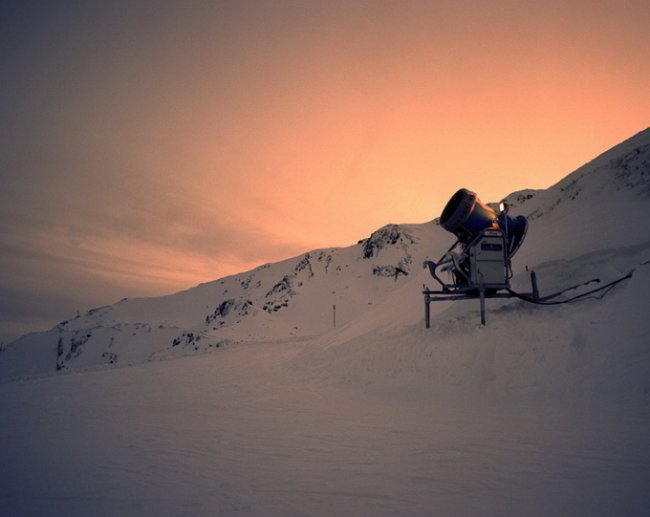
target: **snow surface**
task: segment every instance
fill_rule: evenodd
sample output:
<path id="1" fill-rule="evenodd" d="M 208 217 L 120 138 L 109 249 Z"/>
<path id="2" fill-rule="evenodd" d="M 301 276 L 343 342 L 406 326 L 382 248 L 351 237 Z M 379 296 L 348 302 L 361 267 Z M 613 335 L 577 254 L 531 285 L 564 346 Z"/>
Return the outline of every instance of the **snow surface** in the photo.
<path id="1" fill-rule="evenodd" d="M 435 286 L 421 261 L 439 258 L 454 239 L 436 224 L 388 225 L 350 248 L 318 250 L 166 297 L 124 300 L 62 323 L 47 332 L 25 335 L 0 352 L 0 515 L 495 515 L 648 515 L 650 476 L 650 229 L 646 222 L 650 205 L 650 128 L 591 161 L 546 191 L 521 191 L 508 196 L 514 214 L 524 213 L 530 220 L 529 235 L 514 260 L 516 291 L 530 290 L 527 268 L 537 271 L 542 295 L 599 278 L 566 294 L 572 296 L 632 273 L 632 277 L 577 303 L 541 307 L 518 300 L 488 300 L 487 327 L 479 326 L 477 301 L 432 304 L 432 328 L 424 329 L 421 285 Z"/>

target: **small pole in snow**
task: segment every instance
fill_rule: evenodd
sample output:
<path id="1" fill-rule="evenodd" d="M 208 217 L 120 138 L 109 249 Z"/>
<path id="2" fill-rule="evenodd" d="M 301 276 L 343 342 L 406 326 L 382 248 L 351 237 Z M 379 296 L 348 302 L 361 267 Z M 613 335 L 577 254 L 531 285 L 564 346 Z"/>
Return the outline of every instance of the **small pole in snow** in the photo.
<path id="1" fill-rule="evenodd" d="M 333 309 L 333 328 L 336 328 L 336 306 L 334 303 L 332 307 Z"/>
<path id="2" fill-rule="evenodd" d="M 538 287 L 536 274 L 535 271 L 531 271 L 530 276 L 531 276 L 532 292 L 532 298 L 535 302 L 539 300 L 539 291 Z"/>
<path id="3" fill-rule="evenodd" d="M 424 307 L 425 321 L 425 325 L 427 329 L 430 328 L 430 306 L 429 308 L 430 300 L 430 294 L 428 289 L 428 287 L 424 293 Z"/>
<path id="4" fill-rule="evenodd" d="M 481 321 L 481 325 L 484 326 L 486 325 L 485 312 L 485 289 L 483 286 L 483 284 L 479 284 L 480 309 Z"/>

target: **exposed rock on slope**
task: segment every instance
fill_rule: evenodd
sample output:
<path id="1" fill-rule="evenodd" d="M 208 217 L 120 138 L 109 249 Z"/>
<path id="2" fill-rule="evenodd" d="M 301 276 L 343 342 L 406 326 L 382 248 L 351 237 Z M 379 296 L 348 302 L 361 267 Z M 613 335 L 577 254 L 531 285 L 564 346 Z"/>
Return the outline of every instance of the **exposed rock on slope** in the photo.
<path id="1" fill-rule="evenodd" d="M 25 335 L 0 352 L 0 379 L 107 365 L 124 365 L 214 348 L 245 341 L 303 339 L 321 336 L 321 342 L 342 343 L 389 328 L 398 329 L 421 327 L 421 286 L 432 281 L 421 268 L 423 260 L 439 258 L 454 238 L 434 223 L 415 225 L 387 225 L 349 248 L 315 250 L 297 257 L 201 285 L 173 295 L 147 299 L 127 299 L 60 323 L 50 331 Z M 646 221 L 650 202 L 650 128 L 593 160 L 547 190 L 524 190 L 507 196 L 513 211 L 528 216 L 530 223 L 527 239 L 515 259 L 514 286 L 524 288 L 526 280 L 525 267 L 538 270 L 542 289 L 552 290 L 592 274 L 611 279 L 649 259 L 650 229 Z M 440 305 L 435 308 L 441 318 L 463 318 L 475 309 L 471 304 Z M 335 308 L 337 329 L 333 329 Z"/>

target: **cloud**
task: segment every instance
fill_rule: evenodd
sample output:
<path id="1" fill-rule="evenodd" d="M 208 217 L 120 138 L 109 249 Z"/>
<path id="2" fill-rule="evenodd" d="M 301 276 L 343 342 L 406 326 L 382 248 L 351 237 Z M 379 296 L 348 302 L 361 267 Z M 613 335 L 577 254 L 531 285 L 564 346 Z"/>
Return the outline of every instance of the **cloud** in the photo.
<path id="1" fill-rule="evenodd" d="M 544 188 L 596 153 L 646 126 L 649 36 L 640 5 L 591 7 L 586 15 L 579 3 L 554 2 L 508 8 L 470 2 L 377 2 L 372 8 L 355 2 L 243 2 L 200 2 L 180 7 L 178 2 L 64 2 L 35 7 L 28 2 L 8 2 L 0 17 L 0 60 L 3 72 L 0 108 L 0 288 L 5 295 L 2 309 L 14 322 L 39 313 L 44 318 L 130 296 L 163 294 L 319 247 L 352 244 L 386 222 L 429 221 L 456 188 L 466 186 L 495 199 L 521 187 Z"/>
<path id="2" fill-rule="evenodd" d="M 80 213 L 73 211 L 58 217 L 30 214 L 29 209 L 9 211 L 4 206 L 0 226 L 0 270 L 6 273 L 0 277 L 1 303 L 0 340 L 12 338 L 29 329 L 47 328 L 79 311 L 114 302 L 124 297 L 162 295 L 191 287 L 200 283 L 249 269 L 269 260 L 278 260 L 305 250 L 300 244 L 280 241 L 255 226 L 231 224 L 238 214 L 226 220 L 210 219 L 210 214 L 194 210 L 189 206 L 174 217 L 145 212 L 141 209 L 122 211 L 118 215 L 108 216 L 101 209 L 96 213 Z"/>

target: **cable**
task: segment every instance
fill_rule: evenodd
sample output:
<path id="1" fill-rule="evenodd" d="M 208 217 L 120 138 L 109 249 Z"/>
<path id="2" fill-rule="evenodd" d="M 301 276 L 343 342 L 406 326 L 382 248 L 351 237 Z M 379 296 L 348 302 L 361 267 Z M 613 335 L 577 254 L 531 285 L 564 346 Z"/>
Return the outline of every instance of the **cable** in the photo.
<path id="1" fill-rule="evenodd" d="M 581 301 L 590 295 L 600 291 L 608 290 L 617 284 L 632 277 L 636 267 L 630 273 L 618 279 L 599 287 L 565 300 L 555 301 L 536 300 L 527 296 L 518 293 L 508 288 L 508 292 L 514 296 L 524 301 L 539 305 L 558 305 L 570 303 L 577 301 Z M 600 300 L 606 293 L 606 291 L 599 297 L 595 297 Z M 588 284 L 594 280 L 590 280 Z"/>

